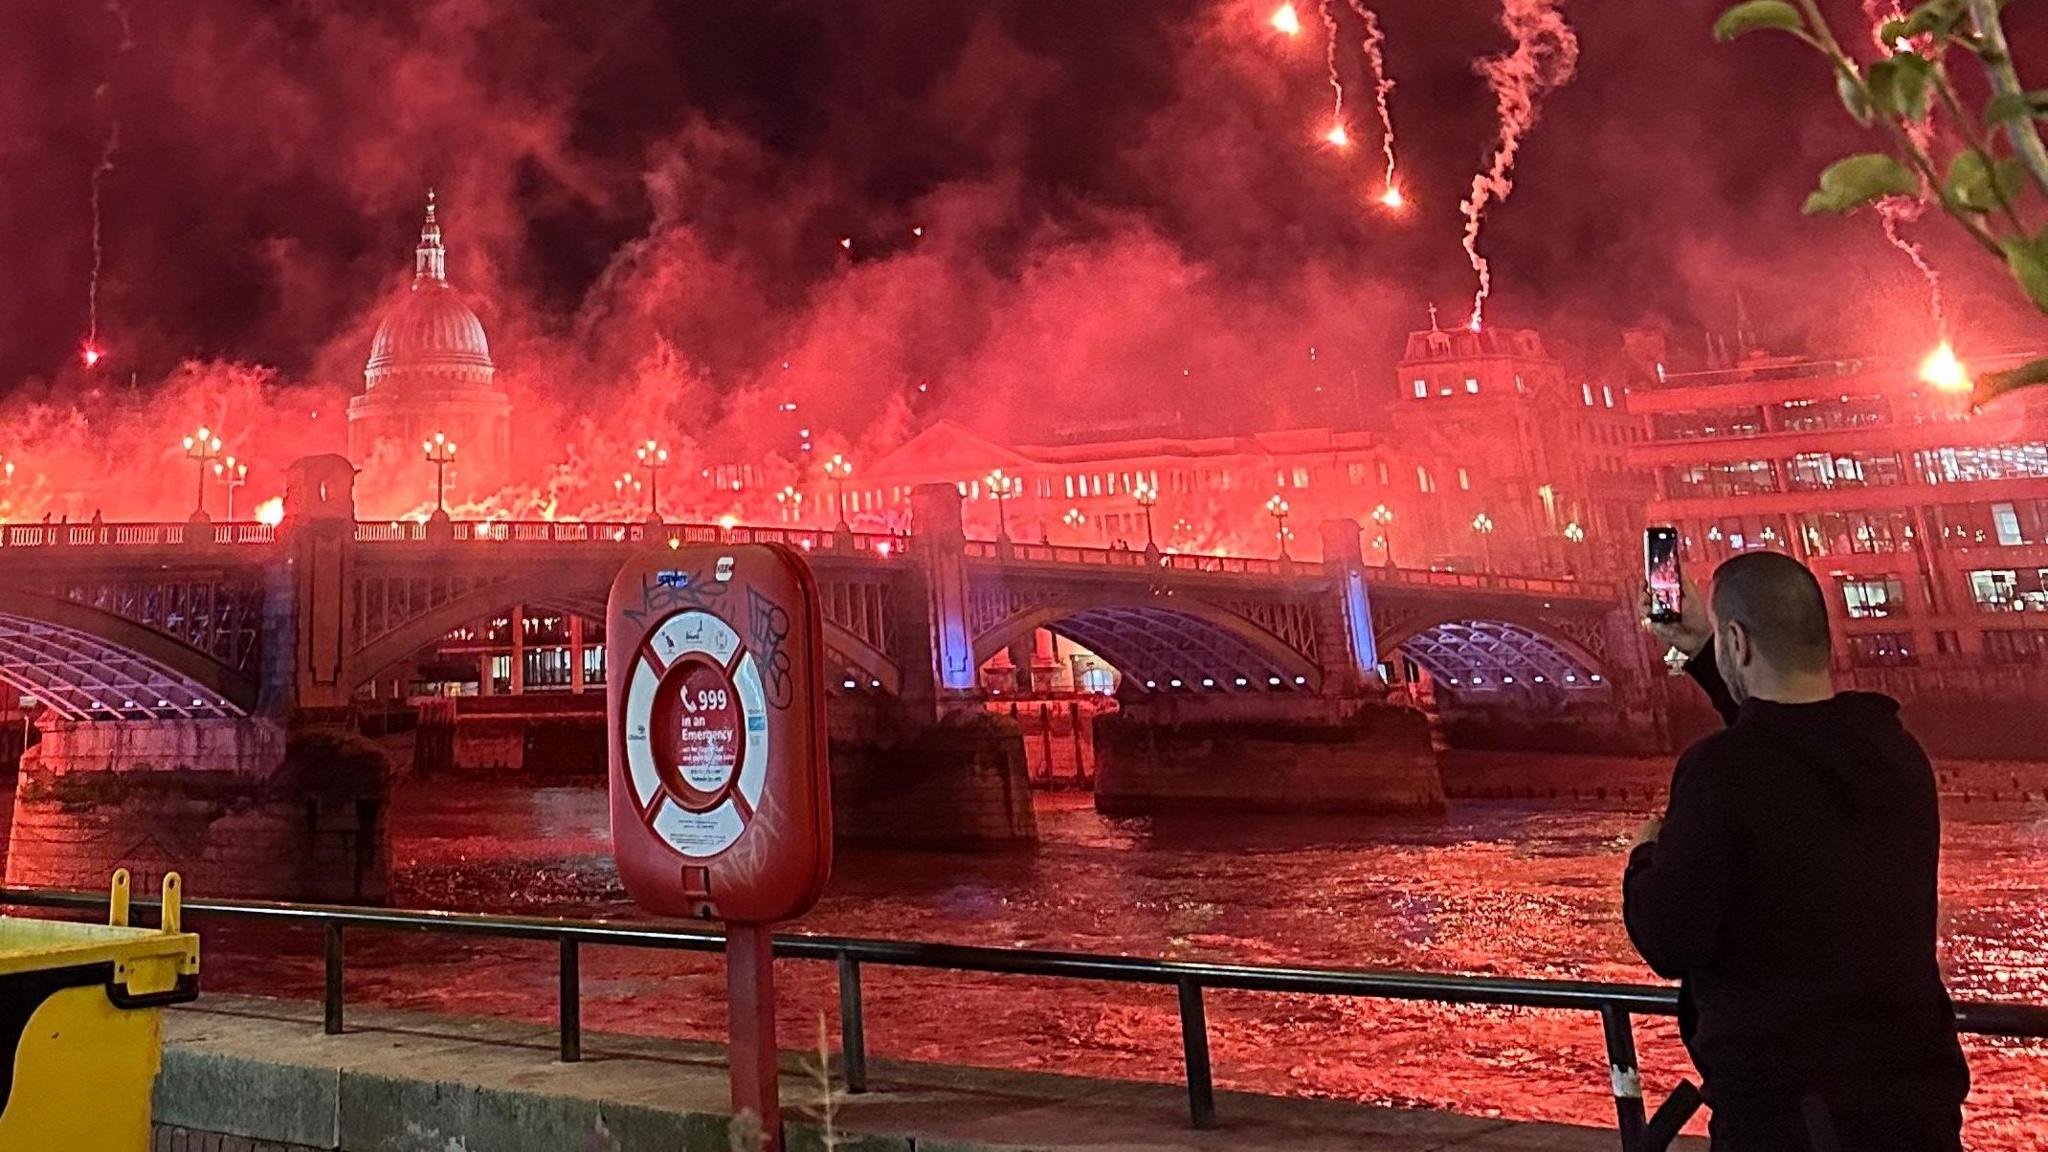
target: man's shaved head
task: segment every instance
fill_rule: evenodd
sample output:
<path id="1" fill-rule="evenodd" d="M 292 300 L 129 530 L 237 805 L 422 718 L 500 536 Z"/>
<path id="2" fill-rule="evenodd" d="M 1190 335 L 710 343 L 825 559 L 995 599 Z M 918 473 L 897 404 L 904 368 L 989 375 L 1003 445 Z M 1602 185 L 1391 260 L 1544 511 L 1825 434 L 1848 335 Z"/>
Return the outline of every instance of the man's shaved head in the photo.
<path id="1" fill-rule="evenodd" d="M 1826 672 L 1830 662 L 1830 627 L 1825 597 L 1820 585 L 1806 567 L 1782 553 L 1760 551 L 1738 555 L 1722 563 L 1713 574 L 1711 601 L 1717 631 L 1738 622 L 1761 658 L 1776 667 L 1791 672 Z"/>

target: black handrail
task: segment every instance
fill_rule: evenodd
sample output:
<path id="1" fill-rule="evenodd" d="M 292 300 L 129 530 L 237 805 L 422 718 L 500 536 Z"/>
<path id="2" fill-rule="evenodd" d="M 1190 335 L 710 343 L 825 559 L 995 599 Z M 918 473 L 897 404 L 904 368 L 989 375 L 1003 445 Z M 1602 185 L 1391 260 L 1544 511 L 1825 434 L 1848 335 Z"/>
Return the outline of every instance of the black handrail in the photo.
<path id="1" fill-rule="evenodd" d="M 850 1094 L 866 1091 L 866 1048 L 860 966 L 867 965 L 1146 984 L 1177 989 L 1191 1120 L 1197 1128 L 1214 1125 L 1215 1106 L 1203 994 L 1207 989 L 1411 1000 L 1595 1012 L 1602 1018 L 1623 1152 L 1635 1152 L 1646 1125 L 1631 1017 L 1677 1015 L 1677 990 L 1669 986 L 1391 971 L 1252 965 L 820 935 L 781 935 L 773 943 L 777 957 L 832 961 L 837 965 L 842 1029 L 842 1072 Z M 344 930 L 352 928 L 548 941 L 558 944 L 560 1059 L 569 1063 L 581 1059 L 580 947 L 594 945 L 702 952 L 722 952 L 725 937 L 717 931 L 682 925 L 389 909 L 247 900 L 185 901 L 185 916 L 245 919 L 322 929 L 324 960 L 324 1030 L 333 1035 L 343 1031 Z M 1969 1034 L 2048 1039 L 2048 1006 L 1966 1001 L 1957 1005 L 1958 1027 Z M 109 897 L 97 892 L 0 888 L 0 906 L 101 909 Z M 156 902 L 135 900 L 132 908 L 154 907 Z"/>

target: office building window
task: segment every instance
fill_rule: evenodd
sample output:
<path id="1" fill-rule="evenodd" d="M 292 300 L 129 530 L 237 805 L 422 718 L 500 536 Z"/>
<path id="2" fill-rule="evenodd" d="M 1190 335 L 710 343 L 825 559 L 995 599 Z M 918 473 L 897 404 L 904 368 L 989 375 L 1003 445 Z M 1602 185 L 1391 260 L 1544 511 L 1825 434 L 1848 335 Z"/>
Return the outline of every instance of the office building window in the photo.
<path id="1" fill-rule="evenodd" d="M 1421 378 L 1417 378 L 1412 381 L 1413 392 L 1414 398 L 1426 398 L 1428 395 L 1428 388 L 1427 381 Z"/>
<path id="2" fill-rule="evenodd" d="M 1845 487 L 1891 486 L 1904 483 L 1906 476 L 1898 454 L 1889 452 L 1839 454 L 1821 453 L 1804 453 L 1793 456 L 1786 464 L 1787 486 L 1794 491 L 1822 490 Z"/>
<path id="3" fill-rule="evenodd" d="M 2019 519 L 2015 505 L 2009 502 L 1993 503 L 1991 511 L 1997 543 L 2002 546 L 2017 546 L 2027 542 L 2025 534 L 2021 530 Z"/>
<path id="4" fill-rule="evenodd" d="M 586 686 L 596 686 L 606 684 L 606 647 L 601 643 L 587 645 L 582 652 L 582 660 Z"/>
<path id="5" fill-rule="evenodd" d="M 2048 663 L 2048 629 L 1996 629 L 1982 632 L 1983 652 L 1985 663 L 2009 665 L 2015 664 L 2034 665 Z"/>
<path id="6" fill-rule="evenodd" d="M 1839 512 L 1801 513 L 1798 518 L 1798 529 L 1808 551 L 1814 555 L 1886 554 L 1910 550 L 1914 533 L 1909 512 L 1900 509 Z"/>
<path id="7" fill-rule="evenodd" d="M 1850 661 L 1857 666 L 1870 667 L 1899 667 L 1916 665 L 1919 661 L 1914 653 L 1910 634 L 1894 632 L 1874 632 L 1851 635 L 1846 639 Z"/>
<path id="8" fill-rule="evenodd" d="M 1896 574 L 1843 580 L 1841 590 L 1847 614 L 1851 619 L 1889 618 L 1907 614 L 1903 581 Z"/>
<path id="9" fill-rule="evenodd" d="M 2026 569 L 1978 569 L 1968 573 L 1973 603 L 1981 611 L 2048 612 L 2048 569 L 2030 568 Z"/>
<path id="10" fill-rule="evenodd" d="M 1947 448 L 1919 451 L 1914 454 L 1915 467 L 1928 483 L 1955 483 L 2018 478 L 2048 478 L 2048 443 L 2038 441 L 1995 446 Z"/>
<path id="11" fill-rule="evenodd" d="M 1757 407 L 1697 410 L 1689 412 L 1657 414 L 1653 419 L 1654 437 L 1664 440 L 1753 436 L 1765 431 L 1762 409 Z"/>
<path id="12" fill-rule="evenodd" d="M 1777 479 L 1771 463 L 1765 459 L 1667 467 L 1664 471 L 1666 488 L 1672 498 L 1743 496 L 1777 492 Z"/>
<path id="13" fill-rule="evenodd" d="M 1480 391 L 1480 383 L 1476 377 L 1467 377 L 1465 380 L 1465 388 L 1466 392 L 1475 394 Z"/>

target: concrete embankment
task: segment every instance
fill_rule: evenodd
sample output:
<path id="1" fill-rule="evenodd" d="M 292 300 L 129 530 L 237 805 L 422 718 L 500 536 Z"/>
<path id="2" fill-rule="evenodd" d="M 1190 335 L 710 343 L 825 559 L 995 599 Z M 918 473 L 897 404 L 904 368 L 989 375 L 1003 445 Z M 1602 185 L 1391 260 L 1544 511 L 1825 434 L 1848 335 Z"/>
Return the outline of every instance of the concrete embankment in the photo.
<path id="1" fill-rule="evenodd" d="M 318 1004 L 208 996 L 200 1004 L 168 1012 L 163 1069 L 156 1087 L 157 1152 L 654 1152 L 728 1152 L 730 1141 L 723 1048 L 713 1045 L 634 1037 L 587 1035 L 582 1063 L 557 1063 L 554 1032 L 535 1025 L 361 1009 L 351 1011 L 346 1035 L 322 1035 Z M 1604 1152 L 1616 1145 L 1611 1130 L 1511 1122 L 1435 1112 L 1220 1092 L 1217 1129 L 1190 1129 L 1181 1087 L 884 1061 L 870 1066 L 870 1093 L 851 1097 L 832 1091 L 834 1142 L 826 1143 L 817 1056 L 785 1055 L 783 1092 L 790 1152 L 832 1147 L 868 1152 L 1021 1152 L 1026 1149 L 1232 1150 L 1236 1152 L 1405 1152 L 1444 1148 L 1470 1152 Z"/>

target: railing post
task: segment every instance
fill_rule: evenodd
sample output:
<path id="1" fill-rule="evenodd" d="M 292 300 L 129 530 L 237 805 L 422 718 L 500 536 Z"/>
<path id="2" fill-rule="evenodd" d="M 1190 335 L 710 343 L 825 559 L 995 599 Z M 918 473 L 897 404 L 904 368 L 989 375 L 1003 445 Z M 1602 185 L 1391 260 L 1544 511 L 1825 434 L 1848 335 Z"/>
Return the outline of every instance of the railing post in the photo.
<path id="1" fill-rule="evenodd" d="M 1209 1129 L 1215 1127 L 1215 1105 L 1206 1017 L 1201 986 L 1191 980 L 1182 980 L 1178 986 L 1180 1012 L 1191 1123 L 1196 1129 Z"/>
<path id="2" fill-rule="evenodd" d="M 324 926 L 324 1007 L 323 1030 L 326 1035 L 340 1035 L 344 1030 L 343 963 L 343 927 L 339 922 L 328 921 Z"/>
<path id="3" fill-rule="evenodd" d="M 559 993 L 559 1058 L 562 1063 L 580 1062 L 581 1056 L 580 993 L 580 953 L 577 941 L 567 938 L 559 940 L 560 952 L 558 971 Z"/>
<path id="4" fill-rule="evenodd" d="M 842 1075 L 848 1095 L 864 1094 L 867 1090 L 866 1059 L 864 1029 L 864 1011 L 859 962 L 844 951 L 837 958 L 842 1034 Z"/>
<path id="5" fill-rule="evenodd" d="M 1612 1003 L 1603 1003 L 1600 1009 L 1622 1150 L 1626 1152 L 1636 1152 L 1643 1139 L 1646 1121 L 1640 1074 L 1629 1014 Z"/>

